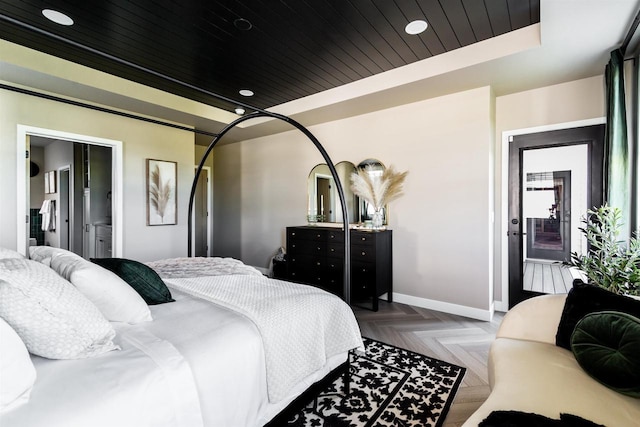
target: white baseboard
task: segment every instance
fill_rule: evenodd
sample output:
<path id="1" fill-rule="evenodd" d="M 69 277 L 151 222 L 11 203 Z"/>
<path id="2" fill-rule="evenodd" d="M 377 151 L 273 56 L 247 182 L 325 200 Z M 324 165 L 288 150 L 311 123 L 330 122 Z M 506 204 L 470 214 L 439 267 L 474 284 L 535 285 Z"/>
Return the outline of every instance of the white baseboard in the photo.
<path id="1" fill-rule="evenodd" d="M 490 321 L 492 318 L 494 309 L 493 305 L 487 310 L 480 309 L 434 300 L 396 293 L 393 293 L 393 301 L 414 306 L 442 312 L 471 318 L 484 321 Z"/>
<path id="2" fill-rule="evenodd" d="M 494 307 L 495 311 L 504 312 L 506 313 L 507 312 L 509 308 L 507 302 L 505 301 L 494 301 Z"/>

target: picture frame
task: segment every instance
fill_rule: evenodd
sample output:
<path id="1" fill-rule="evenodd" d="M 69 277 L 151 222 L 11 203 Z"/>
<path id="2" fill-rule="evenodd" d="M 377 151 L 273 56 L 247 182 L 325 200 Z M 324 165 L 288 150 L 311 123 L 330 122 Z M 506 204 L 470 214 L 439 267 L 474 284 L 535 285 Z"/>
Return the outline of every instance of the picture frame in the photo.
<path id="1" fill-rule="evenodd" d="M 177 162 L 152 159 L 146 159 L 146 189 L 147 223 L 148 226 L 172 225 L 177 225 Z"/>
<path id="2" fill-rule="evenodd" d="M 51 194 L 55 194 L 57 192 L 56 187 L 56 171 L 51 171 L 47 174 L 49 174 L 49 190 Z"/>
<path id="3" fill-rule="evenodd" d="M 49 176 L 49 172 L 45 172 L 44 175 L 44 193 L 46 194 L 50 194 L 50 189 Z"/>
<path id="4" fill-rule="evenodd" d="M 47 194 L 52 194 L 56 193 L 56 171 L 49 171 L 44 173 L 44 193 Z"/>

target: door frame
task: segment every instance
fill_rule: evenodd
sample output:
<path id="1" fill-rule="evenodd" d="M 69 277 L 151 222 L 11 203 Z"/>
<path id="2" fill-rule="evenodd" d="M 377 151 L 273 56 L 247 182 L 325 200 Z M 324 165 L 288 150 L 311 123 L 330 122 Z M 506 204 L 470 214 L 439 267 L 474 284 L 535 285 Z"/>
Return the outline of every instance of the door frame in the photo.
<path id="1" fill-rule="evenodd" d="M 72 227 L 74 220 L 73 214 L 74 202 L 74 198 L 70 196 L 73 192 L 73 186 L 74 182 L 73 177 L 73 169 L 72 165 L 68 164 L 57 168 L 57 179 L 59 191 L 58 194 L 59 197 L 58 202 L 58 206 L 62 209 L 62 202 L 61 198 L 62 194 L 62 174 L 65 170 L 68 174 L 67 185 L 67 222 L 66 226 L 67 230 L 67 246 L 66 250 L 73 251 L 73 231 Z M 62 223 L 63 219 L 62 215 L 56 215 L 57 226 L 57 230 L 62 231 L 63 227 Z M 59 246 L 62 246 L 62 233 L 60 233 L 59 240 Z"/>
<path id="2" fill-rule="evenodd" d="M 208 214 L 206 224 L 207 222 L 207 256 L 211 258 L 213 251 L 212 244 L 213 222 L 213 189 L 212 168 L 209 166 L 203 166 L 201 169 L 207 172 L 208 181 L 206 185 L 207 191 L 207 206 Z M 192 252 L 195 253 L 195 227 L 192 228 Z M 192 213 L 192 223 L 195 224 L 195 208 Z M 198 165 L 194 165 L 194 170 L 198 168 Z"/>
<path id="3" fill-rule="evenodd" d="M 113 210 L 112 221 L 113 239 L 112 244 L 114 257 L 122 257 L 123 253 L 124 218 L 123 205 L 123 142 L 99 137 L 78 134 L 62 131 L 17 124 L 17 170 L 16 174 L 17 180 L 16 208 L 17 212 L 17 226 L 16 247 L 18 252 L 28 256 L 29 213 L 29 177 L 27 166 L 29 159 L 25 157 L 25 153 L 30 150 L 29 137 L 34 136 L 71 142 L 108 147 L 112 149 L 112 196 Z"/>
<path id="4" fill-rule="evenodd" d="M 500 274 L 495 276 L 500 277 L 501 301 L 494 301 L 494 307 L 496 311 L 506 312 L 509 308 L 509 268 L 508 220 L 509 216 L 508 212 L 509 190 L 508 182 L 509 178 L 509 141 L 511 137 L 519 135 L 559 130 L 596 125 L 606 124 L 606 116 L 597 118 L 567 122 L 533 127 L 510 130 L 502 132 L 501 154 L 501 184 L 500 193 L 501 197 L 500 210 L 500 225 L 499 230 L 500 236 L 499 240 L 500 246 Z"/>

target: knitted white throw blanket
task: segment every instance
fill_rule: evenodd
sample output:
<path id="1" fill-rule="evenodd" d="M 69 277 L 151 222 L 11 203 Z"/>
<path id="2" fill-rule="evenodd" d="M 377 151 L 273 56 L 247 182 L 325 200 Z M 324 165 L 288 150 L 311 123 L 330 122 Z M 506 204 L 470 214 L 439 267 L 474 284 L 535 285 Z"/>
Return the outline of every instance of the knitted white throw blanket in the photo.
<path id="1" fill-rule="evenodd" d="M 292 387 L 325 364 L 328 358 L 351 349 L 364 350 L 359 327 L 349 306 L 337 297 L 314 287 L 276 280 L 253 274 L 230 275 L 163 279 L 170 287 L 226 307 L 244 315 L 254 322 L 261 334 L 265 354 L 268 395 L 271 402 L 276 402 L 287 396 Z"/>

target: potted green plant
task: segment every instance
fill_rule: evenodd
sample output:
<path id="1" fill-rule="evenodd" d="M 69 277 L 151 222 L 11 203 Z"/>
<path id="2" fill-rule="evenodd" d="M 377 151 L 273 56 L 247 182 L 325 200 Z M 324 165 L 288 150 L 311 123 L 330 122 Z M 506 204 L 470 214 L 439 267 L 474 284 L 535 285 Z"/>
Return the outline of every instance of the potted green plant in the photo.
<path id="1" fill-rule="evenodd" d="M 636 235 L 632 236 L 628 243 L 620 238 L 622 214 L 620 209 L 606 205 L 588 211 L 586 216 L 582 220 L 584 227 L 579 228 L 588 241 L 589 249 L 585 255 L 572 252 L 570 265 L 576 267 L 586 275 L 589 283 L 596 285 L 618 294 L 636 296 L 640 295 L 640 242 Z"/>

